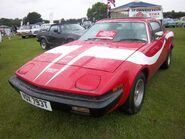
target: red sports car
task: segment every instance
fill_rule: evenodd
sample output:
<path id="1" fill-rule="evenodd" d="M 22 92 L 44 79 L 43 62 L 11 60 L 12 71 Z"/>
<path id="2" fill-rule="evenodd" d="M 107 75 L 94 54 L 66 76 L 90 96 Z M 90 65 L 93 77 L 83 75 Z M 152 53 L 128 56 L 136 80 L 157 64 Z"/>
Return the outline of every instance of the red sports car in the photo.
<path id="1" fill-rule="evenodd" d="M 171 61 L 171 57 L 173 46 L 174 33 L 170 31 L 166 31 L 161 25 L 160 21 L 154 19 L 144 18 L 126 18 L 122 19 L 107 19 L 99 21 L 93 26 L 78 40 L 50 50 L 33 59 L 16 71 L 16 75 L 12 76 L 9 80 L 10 84 L 19 92 L 23 100 L 40 108 L 51 111 L 56 108 L 62 108 L 74 112 L 90 115 L 101 115 L 114 110 L 119 107 L 130 114 L 136 113 L 140 110 L 144 100 L 146 84 L 148 81 L 160 67 L 165 68 L 169 68 Z"/>

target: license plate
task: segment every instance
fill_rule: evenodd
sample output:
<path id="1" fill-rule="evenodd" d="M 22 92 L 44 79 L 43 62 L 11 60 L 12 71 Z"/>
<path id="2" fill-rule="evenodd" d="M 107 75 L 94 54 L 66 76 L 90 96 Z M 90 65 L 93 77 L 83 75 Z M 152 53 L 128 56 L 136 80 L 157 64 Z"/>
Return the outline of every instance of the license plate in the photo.
<path id="1" fill-rule="evenodd" d="M 37 107 L 50 111 L 52 111 L 52 109 L 49 101 L 44 100 L 33 97 L 24 93 L 20 91 L 21 96 L 23 100 Z"/>

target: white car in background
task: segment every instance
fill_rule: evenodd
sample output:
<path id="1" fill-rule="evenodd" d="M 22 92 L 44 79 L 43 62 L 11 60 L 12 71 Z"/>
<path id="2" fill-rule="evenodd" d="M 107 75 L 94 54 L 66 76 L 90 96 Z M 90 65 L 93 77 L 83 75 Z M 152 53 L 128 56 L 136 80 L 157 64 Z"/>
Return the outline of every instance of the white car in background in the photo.
<path id="1" fill-rule="evenodd" d="M 32 25 L 24 25 L 20 27 L 17 31 L 17 35 L 19 35 L 23 38 L 34 36 L 35 36 L 40 32 L 41 26 L 39 25 L 34 24 Z"/>
<path id="2" fill-rule="evenodd" d="M 31 25 L 31 29 L 30 30 L 32 35 L 35 36 L 40 32 L 41 28 L 41 26 L 39 25 Z"/>
<path id="3" fill-rule="evenodd" d="M 49 29 L 52 24 L 53 23 L 47 23 L 49 24 L 45 23 L 47 24 L 42 24 L 41 27 L 40 32 L 44 32 L 49 30 Z"/>

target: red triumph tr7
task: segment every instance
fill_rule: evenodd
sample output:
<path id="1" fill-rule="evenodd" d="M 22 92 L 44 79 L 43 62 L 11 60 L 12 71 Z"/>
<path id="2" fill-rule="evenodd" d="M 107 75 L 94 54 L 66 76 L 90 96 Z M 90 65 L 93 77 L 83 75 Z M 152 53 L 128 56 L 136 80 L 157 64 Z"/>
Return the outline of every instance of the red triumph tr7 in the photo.
<path id="1" fill-rule="evenodd" d="M 160 21 L 148 18 L 125 18 L 123 19 L 107 19 L 99 21 L 86 32 L 81 37 L 79 40 L 60 46 L 45 52 L 27 63 L 17 70 L 15 75 L 9 79 L 10 84 L 19 92 L 23 100 L 37 107 L 50 111 L 57 108 L 62 108 L 66 110 L 83 114 L 98 116 L 114 110 L 119 107 L 130 114 L 135 114 L 141 109 L 144 99 L 147 80 L 148 81 L 160 67 L 167 69 L 171 63 L 171 57 L 173 46 L 174 33 L 166 30 L 162 27 Z"/>

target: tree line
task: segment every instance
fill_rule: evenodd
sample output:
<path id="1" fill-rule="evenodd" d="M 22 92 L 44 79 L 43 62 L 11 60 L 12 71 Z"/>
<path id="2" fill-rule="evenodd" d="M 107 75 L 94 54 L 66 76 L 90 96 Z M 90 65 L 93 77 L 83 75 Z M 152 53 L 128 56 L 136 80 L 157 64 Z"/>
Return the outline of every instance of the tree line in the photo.
<path id="1" fill-rule="evenodd" d="M 164 17 L 167 18 L 174 18 L 175 19 L 185 16 L 185 12 L 176 12 L 173 10 L 169 12 L 163 12 Z"/>

